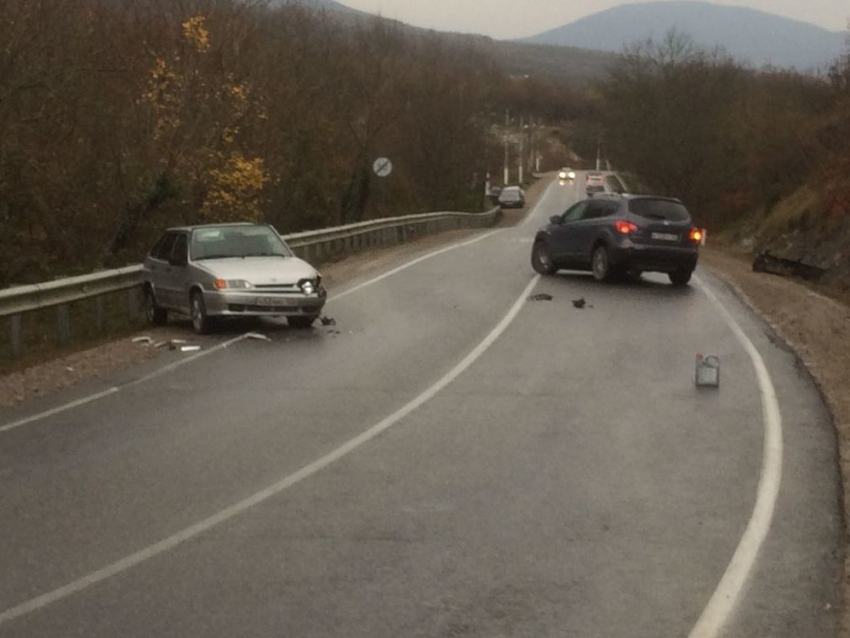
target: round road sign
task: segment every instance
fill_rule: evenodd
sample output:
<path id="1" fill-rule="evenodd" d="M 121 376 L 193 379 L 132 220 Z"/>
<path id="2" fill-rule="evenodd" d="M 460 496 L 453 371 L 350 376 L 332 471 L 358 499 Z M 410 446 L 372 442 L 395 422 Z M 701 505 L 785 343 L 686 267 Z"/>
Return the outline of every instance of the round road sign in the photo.
<path id="1" fill-rule="evenodd" d="M 377 176 L 382 178 L 387 177 L 392 173 L 393 166 L 391 160 L 387 158 L 383 157 L 376 160 L 373 166 L 374 171 Z"/>

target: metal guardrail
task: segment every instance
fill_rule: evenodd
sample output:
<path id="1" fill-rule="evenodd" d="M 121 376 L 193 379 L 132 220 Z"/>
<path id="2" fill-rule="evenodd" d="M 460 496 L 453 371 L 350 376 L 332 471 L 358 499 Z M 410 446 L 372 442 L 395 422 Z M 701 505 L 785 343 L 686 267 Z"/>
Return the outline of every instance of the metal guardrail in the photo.
<path id="1" fill-rule="evenodd" d="M 140 293 L 143 282 L 143 270 L 140 264 L 127 267 L 43 283 L 0 290 L 0 318 L 9 318 L 9 334 L 12 357 L 19 357 L 23 352 L 23 320 L 25 313 L 51 308 L 56 308 L 56 333 L 58 344 L 63 345 L 71 341 L 71 324 L 69 304 L 89 299 L 95 300 L 95 321 L 100 329 L 105 325 L 104 295 L 127 291 L 127 323 L 138 321 L 140 314 Z M 316 261 L 360 250 L 402 243 L 414 237 L 453 229 L 480 228 L 494 225 L 499 220 L 500 208 L 495 208 L 484 213 L 441 212 L 375 220 L 343 226 L 286 235 L 284 239 L 296 255 L 306 260 Z"/>

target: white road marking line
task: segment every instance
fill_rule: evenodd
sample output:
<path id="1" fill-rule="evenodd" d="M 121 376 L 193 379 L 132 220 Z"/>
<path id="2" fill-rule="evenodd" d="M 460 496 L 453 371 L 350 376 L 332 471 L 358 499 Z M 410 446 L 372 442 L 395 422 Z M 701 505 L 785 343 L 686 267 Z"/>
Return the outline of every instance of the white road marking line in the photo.
<path id="1" fill-rule="evenodd" d="M 527 214 L 520 227 L 524 227 L 528 225 L 534 220 L 536 220 L 536 213 L 539 207 L 540 208 L 550 195 L 551 191 L 556 188 L 560 188 L 556 181 L 551 182 L 537 202 L 533 209 Z M 540 224 L 539 220 L 536 221 Z"/>
<path id="2" fill-rule="evenodd" d="M 150 374 L 122 385 L 113 387 L 101 392 L 61 405 L 49 410 L 0 426 L 0 434 L 19 428 L 32 423 L 46 419 L 117 393 L 123 389 L 140 384 L 177 369 L 187 364 L 229 347 L 246 339 L 248 335 L 242 335 L 209 349 L 176 361 Z"/>
<path id="3" fill-rule="evenodd" d="M 120 389 L 119 387 L 113 387 L 98 393 L 57 407 L 53 409 L 0 426 L 0 433 L 6 432 L 23 426 L 33 422 L 47 418 L 66 411 L 95 401 L 110 395 L 117 393 Z"/>
<path id="4" fill-rule="evenodd" d="M 496 229 L 474 239 L 462 241 L 426 254 L 389 271 L 366 281 L 340 293 L 335 294 L 331 299 L 331 301 L 339 300 L 364 288 L 394 275 L 427 260 L 450 251 L 476 243 L 502 231 L 502 229 Z"/>
<path id="5" fill-rule="evenodd" d="M 763 460 L 756 501 L 750 520 L 738 546 L 720 582 L 695 626 L 689 634 L 689 638 L 714 638 L 719 635 L 733 614 L 757 559 L 761 548 L 770 530 L 781 483 L 783 455 L 783 437 L 781 413 L 772 381 L 763 359 L 755 346 L 712 290 L 697 277 L 696 284 L 708 298 L 713 301 L 752 361 L 758 379 L 763 413 L 764 429 Z"/>
<path id="6" fill-rule="evenodd" d="M 426 403 L 454 381 L 479 359 L 503 334 L 519 314 L 539 280 L 538 274 L 528 284 L 508 312 L 489 334 L 461 361 L 438 381 L 407 404 L 378 423 L 333 451 L 265 489 L 169 537 L 138 551 L 86 576 L 4 611 L 0 615 L 0 625 L 33 612 L 121 573 L 170 550 L 194 538 L 258 505 L 317 473 L 374 439 Z"/>
<path id="7" fill-rule="evenodd" d="M 154 379 L 199 359 L 229 347 L 248 338 L 245 334 L 210 349 L 185 358 L 170 364 L 150 374 L 123 385 L 115 387 L 28 417 L 0 426 L 0 434 L 65 412 L 117 393 L 123 389 L 132 387 Z M 470 240 L 465 240 L 415 259 L 399 267 L 334 296 L 332 300 L 340 299 L 415 265 L 440 254 L 481 241 L 503 230 L 497 229 Z"/>

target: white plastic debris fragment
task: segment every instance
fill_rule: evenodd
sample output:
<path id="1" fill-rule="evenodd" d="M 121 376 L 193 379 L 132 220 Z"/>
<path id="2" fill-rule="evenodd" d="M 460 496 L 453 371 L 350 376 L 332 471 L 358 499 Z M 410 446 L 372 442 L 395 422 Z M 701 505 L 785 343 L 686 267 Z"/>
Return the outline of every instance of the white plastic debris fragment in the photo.
<path id="1" fill-rule="evenodd" d="M 257 340 L 270 342 L 272 340 L 268 336 L 258 333 L 249 333 L 245 335 L 247 339 Z"/>
<path id="2" fill-rule="evenodd" d="M 188 343 L 186 340 L 180 339 L 175 339 L 171 340 L 171 343 L 175 345 L 180 345 Z"/>
<path id="3" fill-rule="evenodd" d="M 714 356 L 708 356 L 704 357 L 701 353 L 696 355 L 696 365 L 695 382 L 697 387 L 719 387 L 720 379 L 720 361 L 718 357 Z"/>
<path id="4" fill-rule="evenodd" d="M 169 342 L 167 341 L 160 341 L 162 342 L 158 342 L 153 346 L 158 349 L 159 349 L 168 345 L 169 345 Z"/>
<path id="5" fill-rule="evenodd" d="M 140 336 L 132 339 L 132 343 L 137 344 L 142 344 L 149 345 L 153 343 L 152 337 L 148 336 Z"/>
<path id="6" fill-rule="evenodd" d="M 181 348 L 181 352 L 196 352 L 201 350 L 201 346 L 193 345 L 195 346 L 182 346 Z"/>

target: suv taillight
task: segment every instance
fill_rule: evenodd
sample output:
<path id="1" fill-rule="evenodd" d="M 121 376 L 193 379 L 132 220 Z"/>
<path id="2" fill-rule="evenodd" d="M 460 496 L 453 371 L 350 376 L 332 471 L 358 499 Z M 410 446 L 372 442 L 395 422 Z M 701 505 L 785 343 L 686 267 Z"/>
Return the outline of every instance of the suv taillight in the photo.
<path id="1" fill-rule="evenodd" d="M 624 234 L 629 234 L 633 232 L 637 232 L 638 228 L 635 223 L 621 220 L 617 220 L 615 225 L 618 232 Z"/>

